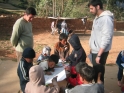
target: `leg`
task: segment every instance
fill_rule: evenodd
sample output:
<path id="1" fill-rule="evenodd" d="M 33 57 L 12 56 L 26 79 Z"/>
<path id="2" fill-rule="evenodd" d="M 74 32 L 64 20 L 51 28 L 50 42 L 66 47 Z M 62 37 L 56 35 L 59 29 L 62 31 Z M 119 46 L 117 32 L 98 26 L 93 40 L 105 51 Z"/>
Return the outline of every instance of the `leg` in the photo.
<path id="1" fill-rule="evenodd" d="M 101 76 L 101 80 L 104 84 L 104 79 L 105 68 L 106 60 L 108 56 L 109 52 L 105 52 L 101 55 L 100 64 L 102 64 L 104 67 L 104 71 L 101 72 L 104 72 Z M 95 60 L 97 56 L 97 54 L 93 54 L 92 52 L 92 61 L 93 65 L 97 65 L 96 60 Z"/>
<path id="2" fill-rule="evenodd" d="M 121 86 L 121 82 L 123 75 L 123 69 L 119 68 L 117 77 L 118 79 L 118 86 Z"/>
<path id="3" fill-rule="evenodd" d="M 101 56 L 100 62 L 104 67 L 104 71 L 102 72 L 104 72 L 101 76 L 101 80 L 103 81 L 104 84 L 104 79 L 105 70 L 105 66 L 106 62 L 109 52 L 104 52 Z"/>
<path id="4" fill-rule="evenodd" d="M 51 34 L 54 34 L 54 28 L 52 28 L 52 30 Z"/>
<path id="5" fill-rule="evenodd" d="M 22 52 L 20 52 L 16 51 L 17 61 L 18 63 L 22 57 Z"/>

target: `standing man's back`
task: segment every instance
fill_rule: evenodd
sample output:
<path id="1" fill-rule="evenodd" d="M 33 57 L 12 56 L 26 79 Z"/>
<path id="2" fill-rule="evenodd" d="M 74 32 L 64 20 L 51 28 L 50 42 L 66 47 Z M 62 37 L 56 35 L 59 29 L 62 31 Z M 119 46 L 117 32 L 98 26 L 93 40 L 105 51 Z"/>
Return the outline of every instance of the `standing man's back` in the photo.
<path id="1" fill-rule="evenodd" d="M 31 22 L 34 17 L 36 14 L 36 12 L 34 8 L 32 7 L 28 7 L 30 8 L 27 8 L 25 12 L 23 17 L 19 18 L 15 23 L 13 27 L 12 35 L 11 38 L 11 42 L 16 51 L 17 59 L 18 63 L 19 61 L 20 60 L 22 56 L 22 52 L 23 52 L 25 48 L 29 47 L 33 48 L 33 39 L 32 26 Z"/>

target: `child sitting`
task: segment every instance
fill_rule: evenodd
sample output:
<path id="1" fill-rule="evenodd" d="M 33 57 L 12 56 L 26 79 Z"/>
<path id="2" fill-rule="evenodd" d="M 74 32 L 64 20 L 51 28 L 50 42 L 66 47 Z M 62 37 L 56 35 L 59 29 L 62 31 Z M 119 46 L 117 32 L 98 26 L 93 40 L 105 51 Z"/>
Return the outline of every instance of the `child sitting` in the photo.
<path id="1" fill-rule="evenodd" d="M 47 75 L 51 74 L 50 70 L 51 72 L 55 66 L 58 62 L 59 58 L 57 55 L 53 54 L 48 58 L 48 60 L 41 61 L 39 64 L 45 72 L 45 74 L 49 74 Z M 52 70 L 51 71 L 51 69 L 52 69 Z"/>
<path id="2" fill-rule="evenodd" d="M 72 34 L 72 35 L 69 40 L 69 42 L 71 45 L 73 49 L 71 53 L 66 59 L 66 61 L 70 61 L 70 66 L 66 67 L 65 68 L 65 69 L 70 71 L 71 76 L 70 79 L 71 77 L 76 78 L 77 74 L 75 68 L 76 65 L 80 62 L 85 62 L 86 60 L 86 54 L 83 48 L 77 35 L 76 34 Z M 71 82 L 69 82 L 71 80 L 68 79 L 68 82 L 71 84 Z"/>
<path id="3" fill-rule="evenodd" d="M 69 56 L 69 52 L 70 48 L 68 41 L 67 43 L 67 38 L 68 38 L 66 34 L 62 33 L 61 33 L 59 37 L 59 42 L 56 43 L 54 49 L 54 54 L 58 55 L 61 60 L 64 61 L 65 61 L 65 59 Z"/>
<path id="4" fill-rule="evenodd" d="M 79 72 L 80 65 L 88 65 L 83 63 L 85 62 L 79 62 L 76 66 L 75 68 L 76 70 L 75 74 L 76 73 L 77 73 L 75 77 L 74 78 L 72 74 L 72 76 L 68 78 L 68 86 L 67 87 L 69 88 L 73 88 L 74 86 L 83 84 L 82 80 L 80 79 Z"/>
<path id="5" fill-rule="evenodd" d="M 117 60 L 116 58 L 116 62 L 119 68 L 117 77 L 118 79 L 118 86 L 120 86 L 121 88 L 122 83 L 121 85 L 121 80 L 123 76 L 123 66 L 120 64 L 124 63 L 124 50 L 122 50 L 118 55 Z"/>
<path id="6" fill-rule="evenodd" d="M 83 84 L 75 86 L 75 87 L 69 90 L 70 89 L 66 89 L 65 92 L 68 93 L 104 93 L 104 87 L 102 83 L 101 81 L 100 83 L 100 78 L 101 73 L 98 74 L 98 80 L 99 82 L 97 83 L 92 83 L 92 81 L 94 78 L 95 72 L 93 68 L 91 66 L 85 65 L 84 64 L 87 64 L 85 63 L 83 64 L 81 66 L 80 64 L 79 71 L 79 76 L 83 83 Z"/>
<path id="7" fill-rule="evenodd" d="M 35 51 L 31 48 L 26 48 L 23 52 L 22 57 L 20 61 L 17 69 L 17 73 L 20 81 L 20 85 L 21 89 L 23 92 L 24 93 L 25 87 L 27 82 L 29 82 L 29 70 L 33 65 L 33 59 L 35 56 Z"/>
<path id="8" fill-rule="evenodd" d="M 51 48 L 49 46 L 45 46 L 42 51 L 42 53 L 38 58 L 37 62 L 47 59 L 50 57 Z"/>
<path id="9" fill-rule="evenodd" d="M 59 93 L 60 88 L 59 87 L 57 81 L 57 77 L 53 78 L 52 81 L 53 87 L 49 87 L 45 86 L 45 82 L 44 73 L 42 67 L 38 66 L 40 65 L 34 65 L 36 66 L 32 66 L 30 69 L 29 73 L 29 77 L 30 81 L 26 84 L 25 93 Z"/>

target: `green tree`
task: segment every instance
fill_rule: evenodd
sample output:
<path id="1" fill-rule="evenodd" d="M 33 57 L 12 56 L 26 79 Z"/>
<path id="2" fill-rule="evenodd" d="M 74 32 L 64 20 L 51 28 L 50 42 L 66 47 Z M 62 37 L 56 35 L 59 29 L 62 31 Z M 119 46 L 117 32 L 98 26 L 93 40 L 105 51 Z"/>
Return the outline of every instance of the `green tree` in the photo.
<path id="1" fill-rule="evenodd" d="M 124 9 L 120 6 L 118 6 L 121 5 L 123 2 L 124 4 L 123 0 L 113 0 L 108 0 L 106 4 L 106 9 L 112 11 L 114 15 L 115 19 L 120 20 L 124 20 Z M 120 5 L 118 5 L 117 5 L 117 1 L 118 1 L 118 3 Z"/>

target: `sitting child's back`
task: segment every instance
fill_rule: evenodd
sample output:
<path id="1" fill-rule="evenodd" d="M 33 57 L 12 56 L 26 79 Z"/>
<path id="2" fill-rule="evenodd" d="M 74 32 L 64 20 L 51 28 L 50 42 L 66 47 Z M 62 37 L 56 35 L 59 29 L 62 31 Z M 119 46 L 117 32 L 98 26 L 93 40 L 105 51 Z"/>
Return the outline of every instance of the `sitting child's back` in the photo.
<path id="1" fill-rule="evenodd" d="M 93 68 L 91 66 L 85 65 L 83 65 L 87 63 L 82 63 L 84 64 L 80 65 L 79 70 L 80 77 L 82 80 L 83 84 L 82 85 L 78 85 L 71 89 L 70 90 L 66 89 L 66 93 L 104 93 L 104 87 L 102 83 L 100 82 L 96 83 L 92 83 L 92 81 L 94 78 L 95 72 Z M 98 79 L 100 79 L 100 73 L 98 76 Z"/>
<path id="2" fill-rule="evenodd" d="M 32 67 L 31 68 L 29 72 L 29 75 L 30 81 L 26 84 L 25 93 L 59 93 L 59 87 L 57 83 L 57 79 L 55 78 L 52 79 L 52 81 L 53 87 L 49 87 L 45 86 L 45 81 L 43 69 L 38 65 L 36 65 Z"/>

